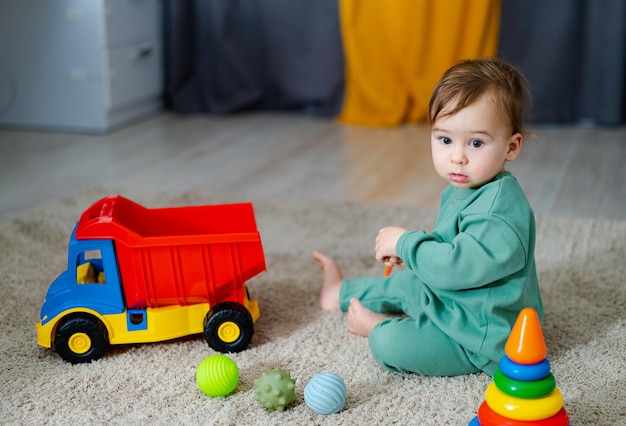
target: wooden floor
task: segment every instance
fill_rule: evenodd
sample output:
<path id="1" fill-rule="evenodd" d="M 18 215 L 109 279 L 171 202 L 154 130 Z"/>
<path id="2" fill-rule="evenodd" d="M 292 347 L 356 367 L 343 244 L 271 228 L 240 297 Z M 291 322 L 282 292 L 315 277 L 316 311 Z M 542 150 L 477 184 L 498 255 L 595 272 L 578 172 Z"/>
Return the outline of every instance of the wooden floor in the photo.
<path id="1" fill-rule="evenodd" d="M 166 113 L 105 135 L 92 135 L 12 130 L 0 130 L 0 223 L 10 220 L 43 203 L 90 186 L 145 187 L 179 191 L 201 189 L 204 193 L 229 194 L 244 201 L 265 197 L 304 200 L 347 201 L 437 207 L 439 195 L 445 184 L 435 173 L 431 163 L 428 128 L 424 125 L 379 129 L 340 125 L 330 120 L 297 115 L 259 113 L 225 116 L 182 116 Z M 518 177 L 537 215 L 547 215 L 626 220 L 626 128 L 566 127 L 534 127 L 535 138 L 526 139 L 522 154 L 508 168 Z"/>

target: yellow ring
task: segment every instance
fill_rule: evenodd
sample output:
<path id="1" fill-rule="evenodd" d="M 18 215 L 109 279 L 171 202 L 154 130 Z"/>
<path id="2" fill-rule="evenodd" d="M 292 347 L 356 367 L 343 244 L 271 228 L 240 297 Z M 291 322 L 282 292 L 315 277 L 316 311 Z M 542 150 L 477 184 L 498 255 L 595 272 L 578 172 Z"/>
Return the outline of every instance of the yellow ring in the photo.
<path id="1" fill-rule="evenodd" d="M 230 321 L 226 321 L 219 326 L 217 332 L 218 336 L 220 340 L 226 343 L 231 343 L 236 341 L 240 337 L 241 333 L 240 327 L 234 322 Z"/>
<path id="2" fill-rule="evenodd" d="M 516 398 L 506 394 L 498 389 L 493 381 L 488 387 L 485 393 L 485 400 L 487 404 L 493 411 L 502 416 L 512 419 L 525 421 L 540 420 L 548 418 L 559 412 L 563 405 L 563 398 L 561 393 L 557 387 L 551 393 L 544 397 L 533 399 Z"/>
<path id="3" fill-rule="evenodd" d="M 68 346 L 70 350 L 74 353 L 79 354 L 83 354 L 87 352 L 92 346 L 90 337 L 86 333 L 78 332 L 71 335 L 68 341 Z"/>

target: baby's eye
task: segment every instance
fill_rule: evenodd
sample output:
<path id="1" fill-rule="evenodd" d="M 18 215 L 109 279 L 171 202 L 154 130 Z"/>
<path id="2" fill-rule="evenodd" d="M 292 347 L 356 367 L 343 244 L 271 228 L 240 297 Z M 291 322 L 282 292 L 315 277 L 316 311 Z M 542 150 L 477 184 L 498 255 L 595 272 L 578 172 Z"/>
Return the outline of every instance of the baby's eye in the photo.
<path id="1" fill-rule="evenodd" d="M 479 140 L 472 140 L 471 142 L 470 140 L 470 145 L 475 148 L 478 148 L 482 146 L 483 144 L 483 142 Z"/>
<path id="2" fill-rule="evenodd" d="M 439 138 L 442 143 L 447 145 L 452 143 L 452 140 L 448 137 L 447 137 L 444 136 Z"/>

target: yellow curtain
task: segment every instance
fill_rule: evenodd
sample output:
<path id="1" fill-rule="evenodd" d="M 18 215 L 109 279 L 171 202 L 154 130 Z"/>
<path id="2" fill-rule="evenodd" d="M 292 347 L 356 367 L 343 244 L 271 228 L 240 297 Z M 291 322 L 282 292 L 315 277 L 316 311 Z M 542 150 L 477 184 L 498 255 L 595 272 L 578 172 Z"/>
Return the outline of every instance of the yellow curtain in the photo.
<path id="1" fill-rule="evenodd" d="M 500 15 L 500 0 L 340 0 L 340 22 L 346 62 L 346 85 L 343 109 L 338 119 L 342 123 L 371 126 L 394 126 L 404 123 L 414 123 L 426 120 L 429 99 L 434 86 L 445 70 L 462 59 L 496 56 Z"/>

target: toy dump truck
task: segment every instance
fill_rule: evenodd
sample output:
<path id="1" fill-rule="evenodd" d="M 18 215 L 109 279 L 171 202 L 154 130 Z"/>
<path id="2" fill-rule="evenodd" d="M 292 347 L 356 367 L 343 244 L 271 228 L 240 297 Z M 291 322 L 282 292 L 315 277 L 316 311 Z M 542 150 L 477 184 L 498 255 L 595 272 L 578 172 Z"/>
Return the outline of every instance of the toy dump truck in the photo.
<path id="1" fill-rule="evenodd" d="M 47 348 L 54 347 L 63 360 L 73 363 L 89 362 L 102 357 L 108 344 L 129 344 L 161 341 L 202 333 L 210 347 L 221 352 L 238 352 L 245 349 L 252 339 L 254 322 L 260 317 L 258 302 L 249 298 L 246 282 L 266 269 L 263 247 L 256 225 L 252 204 L 246 203 L 149 209 L 121 196 L 111 196 L 96 202 L 82 214 L 71 235 L 68 251 L 68 268 L 49 287 L 37 325 L 37 344 Z"/>

